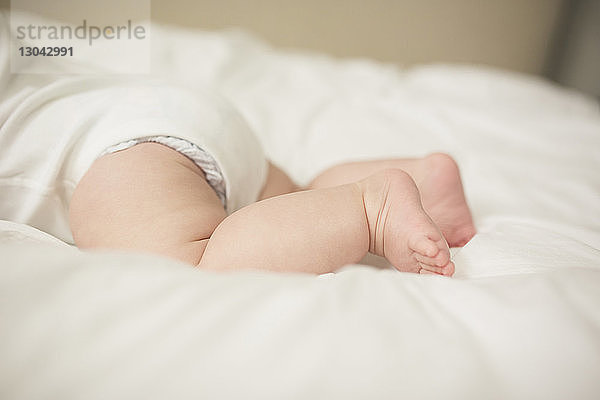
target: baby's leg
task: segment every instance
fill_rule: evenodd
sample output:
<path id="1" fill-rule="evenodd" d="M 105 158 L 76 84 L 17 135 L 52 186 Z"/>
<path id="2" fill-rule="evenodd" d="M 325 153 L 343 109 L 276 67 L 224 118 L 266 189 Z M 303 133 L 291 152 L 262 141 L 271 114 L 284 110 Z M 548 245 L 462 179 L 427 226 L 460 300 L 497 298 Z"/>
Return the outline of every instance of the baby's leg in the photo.
<path id="1" fill-rule="evenodd" d="M 475 228 L 469 208 L 466 201 L 458 167 L 455 161 L 448 154 L 436 153 L 423 158 L 378 160 L 346 163 L 335 166 L 325 171 L 315 178 L 309 187 L 315 189 L 334 186 L 356 181 L 364 178 L 384 169 L 395 168 L 404 170 L 413 178 L 420 192 L 424 208 L 441 230 L 450 246 L 457 247 L 465 245 L 475 234 Z"/>
<path id="2" fill-rule="evenodd" d="M 402 271 L 443 273 L 450 276 L 455 268 L 449 260 L 449 252 L 439 232 L 422 208 L 417 190 L 411 178 L 399 169 L 379 173 L 360 182 L 325 189 L 299 192 L 275 197 L 250 205 L 227 217 L 215 193 L 206 182 L 200 169 L 184 156 L 160 144 L 146 143 L 101 158 L 95 162 L 78 185 L 71 201 L 70 222 L 76 244 L 84 248 L 119 248 L 162 254 L 191 264 L 214 269 L 236 269 L 251 268 L 319 273 L 332 271 L 346 264 L 358 262 L 368 250 L 386 256 L 390 262 Z"/>
<path id="3" fill-rule="evenodd" d="M 199 266 L 217 269 L 235 269 L 246 268 L 319 273 L 330 272 L 347 264 L 356 263 L 369 251 L 385 257 L 399 270 L 409 272 L 424 272 L 453 275 L 454 265 L 450 260 L 448 248 L 440 232 L 422 208 L 418 191 L 412 179 L 402 170 L 386 170 L 359 182 L 330 188 L 298 192 L 275 197 L 247 206 L 226 218 L 217 228 L 211 237 Z"/>
<path id="4" fill-rule="evenodd" d="M 294 183 L 281 169 L 269 162 L 267 180 L 259 196 L 259 200 L 263 200 L 268 198 L 301 190 L 301 188 Z"/>
<path id="5" fill-rule="evenodd" d="M 122 151 L 102 156 L 94 162 L 77 186 L 70 202 L 70 226 L 76 245 L 81 248 L 105 248 L 134 250 L 162 255 L 194 265 L 198 263 L 210 236 L 216 227 L 226 216 L 225 210 L 216 194 L 206 181 L 203 172 L 189 159 L 176 151 L 157 143 L 143 143 Z"/>
<path id="6" fill-rule="evenodd" d="M 70 203 L 70 225 L 76 245 L 81 248 L 106 248 L 135 250 L 163 255 L 197 265 L 213 231 L 226 216 L 226 212 L 214 191 L 206 181 L 202 170 L 186 157 L 176 151 L 157 143 L 142 143 L 125 150 L 103 156 L 94 162 L 77 186 Z M 269 163 L 267 181 L 259 197 L 263 199 L 291 192 L 299 189 L 283 171 Z"/>

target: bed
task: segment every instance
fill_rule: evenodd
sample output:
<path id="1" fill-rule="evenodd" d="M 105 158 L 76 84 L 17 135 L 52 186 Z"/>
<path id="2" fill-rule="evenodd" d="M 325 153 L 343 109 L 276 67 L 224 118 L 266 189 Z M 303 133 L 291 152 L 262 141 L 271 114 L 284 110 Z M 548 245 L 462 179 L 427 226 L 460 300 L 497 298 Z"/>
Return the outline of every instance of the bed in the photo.
<path id="1" fill-rule="evenodd" d="M 426 65 L 405 70 L 364 59 L 338 60 L 323 55 L 278 50 L 241 31 L 204 32 L 153 25 L 152 73 L 189 87 L 214 85 L 239 108 L 259 136 L 269 157 L 302 185 L 328 166 L 344 161 L 388 157 L 416 157 L 440 150 L 457 159 L 478 232 L 464 248 L 452 249 L 456 270 L 455 278 L 399 273 L 374 256 L 330 274 L 318 276 L 247 271 L 222 274 L 200 270 L 158 256 L 110 251 L 83 252 L 23 221 L 0 220 L 0 399 L 212 398 L 233 399 L 383 398 L 510 399 L 596 399 L 600 397 L 600 110 L 596 100 L 534 77 L 472 65 Z"/>

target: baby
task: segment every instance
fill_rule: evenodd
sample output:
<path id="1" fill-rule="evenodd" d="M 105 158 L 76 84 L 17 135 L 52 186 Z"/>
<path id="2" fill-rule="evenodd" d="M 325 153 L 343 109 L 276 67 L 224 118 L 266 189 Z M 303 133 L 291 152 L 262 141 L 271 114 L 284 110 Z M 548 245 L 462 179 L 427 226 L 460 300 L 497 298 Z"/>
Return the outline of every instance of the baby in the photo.
<path id="1" fill-rule="evenodd" d="M 215 185 L 215 175 L 260 174 L 260 167 L 244 164 L 244 157 L 231 157 L 231 152 L 253 152 L 251 145 L 245 150 L 231 147 L 225 136 L 239 140 L 254 140 L 249 130 L 230 123 L 233 113 L 230 106 L 219 101 L 215 128 L 185 134 L 185 142 L 205 156 L 201 159 L 163 141 L 134 141 L 107 152 L 94 161 L 78 183 L 70 202 L 69 219 L 74 241 L 79 248 L 118 248 L 149 252 L 177 259 L 200 268 L 219 270 L 232 270 L 246 268 L 321 274 L 334 271 L 344 265 L 358 262 L 369 252 L 385 257 L 399 271 L 450 276 L 455 270 L 448 247 L 462 246 L 474 236 L 475 229 L 465 198 L 457 164 L 449 155 L 437 153 L 418 159 L 395 159 L 342 164 L 324 171 L 305 188 L 299 188 L 276 166 L 264 160 L 264 178 L 256 179 L 259 189 L 252 189 L 253 179 L 225 179 L 225 190 Z M 210 98 L 195 108 L 181 98 L 182 106 L 173 109 L 189 108 L 201 124 L 214 117 L 209 111 L 213 105 Z M 225 197 L 254 191 L 258 193 L 235 209 L 228 209 Z M 221 133 L 208 141 L 205 136 L 214 131 Z M 176 132 L 164 132 L 170 137 L 181 138 Z M 223 137 L 224 144 L 219 144 L 218 137 Z"/>

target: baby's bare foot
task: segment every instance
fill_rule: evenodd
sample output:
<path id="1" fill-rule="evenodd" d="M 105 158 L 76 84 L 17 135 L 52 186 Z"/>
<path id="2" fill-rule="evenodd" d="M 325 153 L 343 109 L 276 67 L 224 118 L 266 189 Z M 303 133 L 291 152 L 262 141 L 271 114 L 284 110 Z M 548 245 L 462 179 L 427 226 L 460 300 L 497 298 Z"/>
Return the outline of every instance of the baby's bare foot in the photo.
<path id="1" fill-rule="evenodd" d="M 422 204 L 424 209 L 436 224 L 451 247 L 462 247 L 475 235 L 475 229 L 470 211 L 465 198 L 462 183 L 457 164 L 449 155 L 441 153 L 435 153 L 426 157 L 417 159 L 395 159 L 359 162 L 343 164 L 332 168 L 317 177 L 311 184 L 310 188 L 323 188 L 356 181 L 361 177 L 367 177 L 378 171 L 388 168 L 404 170 L 413 178 L 421 195 Z"/>
<path id="2" fill-rule="evenodd" d="M 358 183 L 362 190 L 370 236 L 369 251 L 378 255 L 383 256 L 400 271 L 407 272 L 440 274 L 450 276 L 454 273 L 454 265 L 450 259 L 449 249 L 443 236 L 422 206 L 418 189 L 410 176 L 404 171 L 397 169 L 389 169 L 376 174 Z"/>
<path id="3" fill-rule="evenodd" d="M 476 231 L 465 197 L 458 167 L 455 161 L 448 154 L 436 153 L 422 159 L 409 171 L 415 180 L 421 194 L 423 207 L 437 225 L 451 247 L 462 247 L 473 237 Z"/>

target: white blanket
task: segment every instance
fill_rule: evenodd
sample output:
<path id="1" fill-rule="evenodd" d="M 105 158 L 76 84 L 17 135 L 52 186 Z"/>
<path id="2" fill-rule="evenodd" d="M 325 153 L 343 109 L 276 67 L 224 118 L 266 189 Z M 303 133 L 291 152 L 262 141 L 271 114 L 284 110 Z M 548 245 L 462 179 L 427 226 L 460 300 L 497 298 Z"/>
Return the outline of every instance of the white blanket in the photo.
<path id="1" fill-rule="evenodd" d="M 365 266 L 348 266 L 339 273 L 317 277 L 259 272 L 220 274 L 201 271 L 158 257 L 120 253 L 82 253 L 31 227 L 3 221 L 0 225 L 0 399 L 201 398 L 298 399 L 317 398 L 497 398 L 590 399 L 600 397 L 600 119 L 599 105 L 587 97 L 530 77 L 468 66 L 429 66 L 403 71 L 366 60 L 338 61 L 323 56 L 276 51 L 245 34 L 190 32 L 153 26 L 153 73 L 189 86 L 213 84 L 238 106 L 260 137 L 268 155 L 300 183 L 305 183 L 322 169 L 343 160 L 398 156 L 420 156 L 433 151 L 447 151 L 458 160 L 479 233 L 465 248 L 454 251 L 456 278 L 420 276 Z"/>

